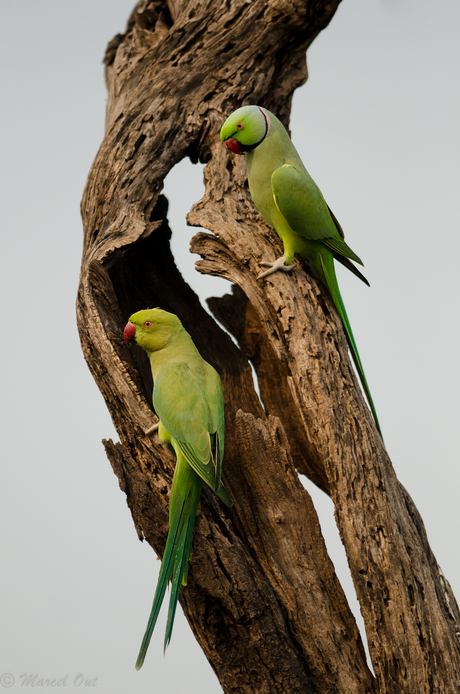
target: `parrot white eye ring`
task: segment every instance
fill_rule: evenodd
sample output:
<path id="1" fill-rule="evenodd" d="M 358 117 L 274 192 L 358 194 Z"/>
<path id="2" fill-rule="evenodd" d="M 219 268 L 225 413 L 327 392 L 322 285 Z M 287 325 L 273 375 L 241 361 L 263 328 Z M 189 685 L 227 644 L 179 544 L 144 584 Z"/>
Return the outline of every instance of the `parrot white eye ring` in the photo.
<path id="1" fill-rule="evenodd" d="M 144 323 L 144 327 L 148 329 L 148 327 L 149 329 L 152 325 L 151 321 L 147 321 Z"/>
<path id="2" fill-rule="evenodd" d="M 242 122 L 238 122 L 236 128 L 237 126 L 237 130 L 242 130 L 244 127 L 244 123 Z"/>

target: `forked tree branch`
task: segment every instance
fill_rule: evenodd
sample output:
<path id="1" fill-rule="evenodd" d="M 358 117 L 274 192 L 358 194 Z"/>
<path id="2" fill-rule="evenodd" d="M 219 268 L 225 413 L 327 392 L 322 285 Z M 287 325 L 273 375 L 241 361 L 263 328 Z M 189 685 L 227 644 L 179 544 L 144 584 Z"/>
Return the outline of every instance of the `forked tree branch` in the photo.
<path id="1" fill-rule="evenodd" d="M 396 477 L 351 368 L 343 331 L 328 295 L 301 265 L 288 276 L 281 273 L 257 282 L 258 262 L 279 253 L 281 243 L 256 212 L 248 194 L 244 162 L 230 158 L 217 137 L 223 118 L 242 103 L 263 103 L 287 124 L 293 90 L 306 80 L 305 50 L 334 14 L 340 0 L 141 0 L 133 11 L 126 32 L 110 42 L 106 57 L 108 97 L 106 134 L 90 172 L 82 203 L 85 237 L 77 311 L 84 356 L 103 394 L 120 437 L 120 443 L 105 442 L 107 453 L 129 504 L 137 531 L 161 556 L 167 534 L 169 493 L 175 456 L 147 431 L 157 420 L 151 409 L 151 378 L 144 354 L 123 344 L 122 329 L 131 312 L 156 305 L 178 314 L 203 355 L 221 374 L 225 392 L 226 434 L 224 481 L 236 503 L 230 511 L 207 489 L 203 490 L 195 530 L 188 586 L 180 592 L 183 611 L 226 692 L 351 694 L 369 692 L 389 693 L 458 692 L 460 687 L 459 610 L 431 552 L 419 514 Z M 166 200 L 160 195 L 165 175 L 184 157 L 205 162 L 206 193 L 188 215 L 189 223 L 209 229 L 194 236 L 191 249 L 201 255 L 200 271 L 225 277 L 236 285 L 232 295 L 210 301 L 211 310 L 238 340 L 239 348 L 204 310 L 177 270 L 170 250 Z M 364 618 L 376 678 L 369 672 L 357 627 L 326 551 L 312 500 L 299 482 L 297 469 L 330 494 Z M 249 359 L 257 372 L 263 408 L 254 390 Z"/>

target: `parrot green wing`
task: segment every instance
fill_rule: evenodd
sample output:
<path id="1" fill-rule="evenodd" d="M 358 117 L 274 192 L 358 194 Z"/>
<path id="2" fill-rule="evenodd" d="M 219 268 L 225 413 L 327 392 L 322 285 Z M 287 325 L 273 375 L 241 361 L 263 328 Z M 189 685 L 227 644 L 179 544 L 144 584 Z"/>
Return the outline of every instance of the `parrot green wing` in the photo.
<path id="1" fill-rule="evenodd" d="M 206 362 L 205 363 L 206 380 L 205 391 L 211 417 L 211 431 L 216 433 L 212 438 L 212 447 L 213 461 L 216 471 L 216 483 L 220 484 L 224 451 L 224 430 L 225 432 L 223 390 L 221 380 L 215 369 Z M 227 505 L 228 501 L 222 499 Z"/>
<path id="2" fill-rule="evenodd" d="M 215 491 L 219 490 L 222 466 L 224 433 L 224 418 L 223 407 L 217 407 L 220 384 L 218 376 L 213 388 L 206 388 L 207 382 L 197 378 L 185 362 L 171 362 L 161 368 L 155 379 L 153 394 L 154 407 L 164 427 L 173 438 L 175 443 L 195 472 Z"/>
<path id="3" fill-rule="evenodd" d="M 346 258 L 354 261 L 363 266 L 363 262 L 343 240 L 334 238 L 327 238 L 322 241 L 326 245 L 335 253 L 339 256 L 342 256 Z"/>
<path id="4" fill-rule="evenodd" d="M 327 207 L 330 215 L 333 220 L 336 227 L 342 239 L 344 240 L 345 236 L 342 228 L 340 224 L 329 206 L 328 204 Z"/>
<path id="5" fill-rule="evenodd" d="M 271 183 L 275 204 L 286 220 L 293 231 L 311 241 L 321 241 L 335 253 L 363 265 L 361 260 L 343 240 L 343 230 L 323 198 L 321 191 L 306 172 L 299 172 L 293 165 L 285 164 L 272 172 Z"/>

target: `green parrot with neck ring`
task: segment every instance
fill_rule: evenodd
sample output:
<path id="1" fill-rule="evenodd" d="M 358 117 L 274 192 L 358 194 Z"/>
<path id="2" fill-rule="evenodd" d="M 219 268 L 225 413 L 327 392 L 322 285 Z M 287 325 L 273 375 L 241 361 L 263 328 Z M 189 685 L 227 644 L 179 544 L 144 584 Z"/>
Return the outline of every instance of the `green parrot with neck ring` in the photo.
<path id="1" fill-rule="evenodd" d="M 269 268 L 258 275 L 259 280 L 279 271 L 288 272 L 295 267 L 293 260 L 296 253 L 309 261 L 317 277 L 327 287 L 343 325 L 352 356 L 378 430 L 382 435 L 376 411 L 364 372 L 351 327 L 339 289 L 334 266 L 334 259 L 341 263 L 369 286 L 368 282 L 353 262 L 363 265 L 362 261 L 345 242 L 342 228 L 327 204 L 320 190 L 307 171 L 284 126 L 269 110 L 256 105 L 240 107 L 230 115 L 221 128 L 220 137 L 229 150 L 236 154 L 245 155 L 250 193 L 257 208 L 265 218 L 275 229 L 283 244 L 284 254 L 273 262 L 261 262 L 261 266 Z"/>

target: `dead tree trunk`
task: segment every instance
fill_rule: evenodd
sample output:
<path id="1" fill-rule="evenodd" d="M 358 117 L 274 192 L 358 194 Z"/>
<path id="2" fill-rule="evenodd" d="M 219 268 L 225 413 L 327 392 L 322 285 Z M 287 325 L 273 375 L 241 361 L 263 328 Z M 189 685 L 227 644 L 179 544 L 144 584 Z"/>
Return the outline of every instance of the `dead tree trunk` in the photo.
<path id="1" fill-rule="evenodd" d="M 331 19 L 339 0 L 140 0 L 128 22 L 127 31 L 110 42 L 106 57 L 108 97 L 106 134 L 89 176 L 82 204 L 85 238 L 77 311 L 84 354 L 112 415 L 121 443 L 105 442 L 107 454 L 126 494 L 137 531 L 161 556 L 167 532 L 168 495 L 174 464 L 174 454 L 143 432 L 156 421 L 151 408 L 151 379 L 144 354 L 123 344 L 122 329 L 129 315 L 140 308 L 159 306 L 178 314 L 203 355 L 222 374 L 226 403 L 226 453 L 223 478 L 236 503 L 231 511 L 224 507 L 208 489 L 203 490 L 195 531 L 188 587 L 181 591 L 181 603 L 194 632 L 226 692 L 348 694 L 370 692 L 389 693 L 460 692 L 460 611 L 430 549 L 421 518 L 395 474 L 368 410 L 350 364 L 342 328 L 327 293 L 301 266 L 289 276 L 281 273 L 257 282 L 258 260 L 276 257 L 281 243 L 256 212 L 249 196 L 243 158 L 230 158 L 217 137 L 225 116 L 243 103 L 262 103 L 288 123 L 292 93 L 306 78 L 305 49 Z M 236 285 L 232 295 L 209 301 L 213 312 L 237 339 L 239 349 L 203 309 L 175 267 L 170 249 L 166 199 L 160 194 L 166 173 L 185 156 L 205 162 L 206 195 L 190 212 L 188 221 L 211 231 L 196 234 L 191 247 L 204 258 L 198 264 L 200 271 L 225 277 Z M 311 498 L 298 481 L 297 469 L 330 494 L 365 622 L 376 679 L 368 669 L 359 633 L 326 551 Z M 263 407 L 254 391 L 248 358 L 257 371 Z"/>

